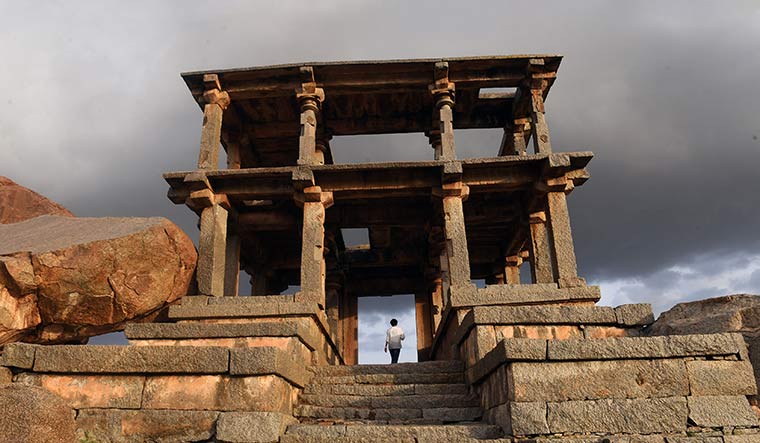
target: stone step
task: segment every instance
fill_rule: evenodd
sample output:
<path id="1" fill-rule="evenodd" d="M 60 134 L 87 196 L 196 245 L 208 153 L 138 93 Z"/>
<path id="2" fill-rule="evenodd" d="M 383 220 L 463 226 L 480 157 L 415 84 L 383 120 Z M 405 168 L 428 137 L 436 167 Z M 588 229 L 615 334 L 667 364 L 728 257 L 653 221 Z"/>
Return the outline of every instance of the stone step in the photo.
<path id="1" fill-rule="evenodd" d="M 295 435 L 285 435 L 280 438 L 280 443 L 439 443 L 443 441 L 447 443 L 513 443 L 512 438 L 496 439 L 482 439 L 466 437 L 452 437 L 445 440 L 441 440 L 436 437 L 409 437 L 389 438 L 367 437 L 319 437 Z"/>
<path id="2" fill-rule="evenodd" d="M 312 378 L 312 385 L 382 385 L 393 384 L 397 385 L 416 384 L 461 384 L 465 382 L 464 374 L 460 372 L 448 372 L 446 373 L 417 373 L 395 374 L 378 374 L 356 375 L 334 376 L 316 376 Z"/>
<path id="3" fill-rule="evenodd" d="M 452 408 L 465 407 L 475 407 L 479 406 L 479 400 L 476 396 L 468 395 L 416 395 L 394 396 L 370 396 L 348 395 L 335 395 L 303 394 L 300 398 L 300 404 L 307 405 L 340 408 L 346 407 L 355 408 L 403 408 L 416 409 L 448 407 Z"/>
<path id="4" fill-rule="evenodd" d="M 481 424 L 433 425 L 388 425 L 356 424 L 334 425 L 328 426 L 316 424 L 296 424 L 288 427 L 285 435 L 281 438 L 281 442 L 298 443 L 347 442 L 376 442 L 380 441 L 407 442 L 433 442 L 470 441 L 466 439 L 474 441 L 488 439 L 500 439 L 503 435 L 502 429 L 496 426 Z"/>
<path id="5" fill-rule="evenodd" d="M 426 362 L 392 364 L 359 365 L 312 366 L 311 369 L 317 376 L 322 377 L 345 376 L 350 375 L 403 374 L 426 374 L 431 373 L 435 374 L 442 373 L 462 372 L 464 369 L 464 364 L 460 361 L 430 361 Z"/>
<path id="6" fill-rule="evenodd" d="M 391 421 L 407 423 L 414 423 L 422 421 L 437 424 L 478 420 L 482 415 L 481 407 L 437 407 L 415 408 L 401 408 L 397 407 L 381 408 L 337 407 L 333 407 L 306 405 L 296 406 L 294 415 L 302 420 L 309 419 L 317 421 L 321 420 L 330 422 L 359 420 L 360 421 Z"/>
<path id="7" fill-rule="evenodd" d="M 468 393 L 468 387 L 464 384 L 352 384 L 316 384 L 314 381 L 306 386 L 303 392 L 305 394 L 334 395 L 388 396 L 407 395 L 434 395 L 438 394 L 457 395 L 464 395 Z"/>

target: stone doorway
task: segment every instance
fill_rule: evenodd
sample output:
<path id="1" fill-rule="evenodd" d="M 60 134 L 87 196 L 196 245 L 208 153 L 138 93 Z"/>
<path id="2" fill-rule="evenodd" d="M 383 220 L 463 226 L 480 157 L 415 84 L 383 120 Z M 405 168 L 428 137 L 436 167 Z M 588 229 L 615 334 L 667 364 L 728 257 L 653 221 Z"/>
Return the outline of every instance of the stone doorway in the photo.
<path id="1" fill-rule="evenodd" d="M 386 330 L 390 327 L 389 322 L 391 318 L 396 318 L 405 333 L 405 338 L 399 362 L 418 362 L 418 342 L 415 309 L 415 296 L 410 293 L 390 296 L 359 297 L 358 302 L 358 342 L 359 364 L 382 364 L 389 363 L 391 357 L 383 351 Z"/>

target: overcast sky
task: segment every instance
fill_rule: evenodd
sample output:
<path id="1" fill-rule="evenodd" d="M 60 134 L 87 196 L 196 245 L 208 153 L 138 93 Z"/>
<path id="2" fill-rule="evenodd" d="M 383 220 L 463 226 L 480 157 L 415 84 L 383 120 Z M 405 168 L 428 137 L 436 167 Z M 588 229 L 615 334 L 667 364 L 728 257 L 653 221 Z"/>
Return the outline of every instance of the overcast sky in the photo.
<path id="1" fill-rule="evenodd" d="M 168 202 L 162 172 L 194 168 L 202 115 L 178 74 L 183 71 L 310 61 L 435 57 L 527 53 L 558 53 L 565 56 L 547 103 L 547 116 L 555 151 L 592 150 L 596 155 L 589 168 L 593 179 L 572 194 L 569 201 L 580 271 L 590 282 L 602 285 L 604 305 L 649 301 L 658 312 L 678 302 L 739 292 L 760 293 L 760 207 L 758 203 L 760 152 L 760 90 L 756 82 L 760 68 L 760 1 L 559 1 L 555 2 L 341 1 L 47 1 L 25 2 L 1 0 L 0 62 L 0 173 L 57 201 L 80 216 L 167 216 L 195 236 L 195 218 L 189 210 Z M 432 152 L 422 136 L 334 141 L 337 160 L 346 162 L 430 158 Z M 363 341 L 381 341 L 388 315 L 408 315 L 410 304 L 403 299 L 364 304 Z M 460 157 L 493 156 L 497 151 L 498 132 L 456 134 Z M 387 357 L 364 353 L 363 362 Z"/>

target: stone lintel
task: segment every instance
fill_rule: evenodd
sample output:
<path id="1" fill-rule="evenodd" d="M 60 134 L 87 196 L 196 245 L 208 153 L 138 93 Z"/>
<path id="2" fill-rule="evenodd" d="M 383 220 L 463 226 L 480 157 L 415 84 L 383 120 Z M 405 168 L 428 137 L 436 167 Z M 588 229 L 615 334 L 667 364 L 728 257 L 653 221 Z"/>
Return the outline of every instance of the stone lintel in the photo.
<path id="1" fill-rule="evenodd" d="M 469 384 L 474 384 L 479 382 L 501 365 L 508 362 L 519 361 L 545 361 L 547 356 L 547 340 L 542 340 L 518 338 L 505 339 L 498 343 L 496 347 L 490 351 L 479 361 L 465 372 L 466 378 Z"/>
<path id="2" fill-rule="evenodd" d="M 30 369 L 33 367 L 35 359 L 35 350 L 41 346 L 23 343 L 7 343 L 2 348 L 2 355 L 0 355 L 0 366 L 8 367 L 12 367 L 24 369 Z"/>
<path id="3" fill-rule="evenodd" d="M 548 340 L 548 360 L 605 360 L 651 358 L 695 357 L 722 356 L 736 356 L 740 354 L 741 350 L 735 336 L 740 334 L 724 333 L 720 334 L 670 336 L 648 337 L 630 337 L 575 340 Z"/>
<path id="4" fill-rule="evenodd" d="M 287 380 L 298 387 L 304 387 L 310 378 L 310 374 L 306 369 L 305 365 L 310 362 L 296 362 L 290 354 L 280 348 L 270 347 L 258 347 L 254 348 L 239 348 L 230 350 L 230 375 L 263 375 L 272 374 L 277 375 Z"/>
<path id="5" fill-rule="evenodd" d="M 164 339 L 168 340 L 183 339 L 210 338 L 261 337 L 297 337 L 312 351 L 321 349 L 320 338 L 316 330 L 318 326 L 312 323 L 311 326 L 297 319 L 291 319 L 294 321 L 284 321 L 241 323 L 134 323 L 126 325 L 125 334 L 129 340 L 149 340 Z M 302 319 L 311 323 L 312 319 Z"/>
<path id="6" fill-rule="evenodd" d="M 80 373 L 182 373 L 209 374 L 226 373 L 229 368 L 229 350 L 221 347 L 195 347 L 149 346 L 141 347 L 94 345 L 55 345 L 37 347 L 33 369 L 36 372 Z"/>
<path id="7" fill-rule="evenodd" d="M 541 283 L 537 284 L 503 285 L 490 285 L 483 288 L 451 288 L 451 304 L 455 307 L 466 307 L 490 305 L 510 305 L 570 302 L 580 302 L 584 301 L 597 302 L 601 297 L 599 286 L 584 286 L 564 288 L 560 288 L 554 283 Z"/>

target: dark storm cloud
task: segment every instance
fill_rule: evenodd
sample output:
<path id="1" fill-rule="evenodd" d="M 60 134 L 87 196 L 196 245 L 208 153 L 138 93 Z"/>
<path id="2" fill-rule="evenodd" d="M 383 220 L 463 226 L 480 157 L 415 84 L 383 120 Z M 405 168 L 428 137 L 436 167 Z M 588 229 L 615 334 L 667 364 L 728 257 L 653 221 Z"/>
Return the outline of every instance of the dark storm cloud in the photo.
<path id="1" fill-rule="evenodd" d="M 55 199 L 82 216 L 121 215 L 166 215 L 196 237 L 195 218 L 186 208 L 175 207 L 166 199 L 162 171 L 191 169 L 196 161 L 201 114 L 178 75 L 182 71 L 316 60 L 375 59 L 522 53 L 560 53 L 566 56 L 546 106 L 555 151 L 592 150 L 597 154 L 590 167 L 593 178 L 569 197 L 581 274 L 595 281 L 651 278 L 650 290 L 667 287 L 667 270 L 707 252 L 717 262 L 760 253 L 757 166 L 760 162 L 760 107 L 754 79 L 760 70 L 760 10 L 756 2 L 533 2 L 515 5 L 504 2 L 305 2 L 200 2 L 82 2 L 1 3 L 4 25 L 0 33 L 0 48 L 4 56 L 0 77 L 5 93 L 0 105 L 0 173 Z M 423 159 L 433 156 L 422 135 L 413 136 L 349 138 L 335 141 L 336 158 L 344 162 Z M 456 134 L 461 156 L 491 156 L 497 152 L 498 132 Z"/>

